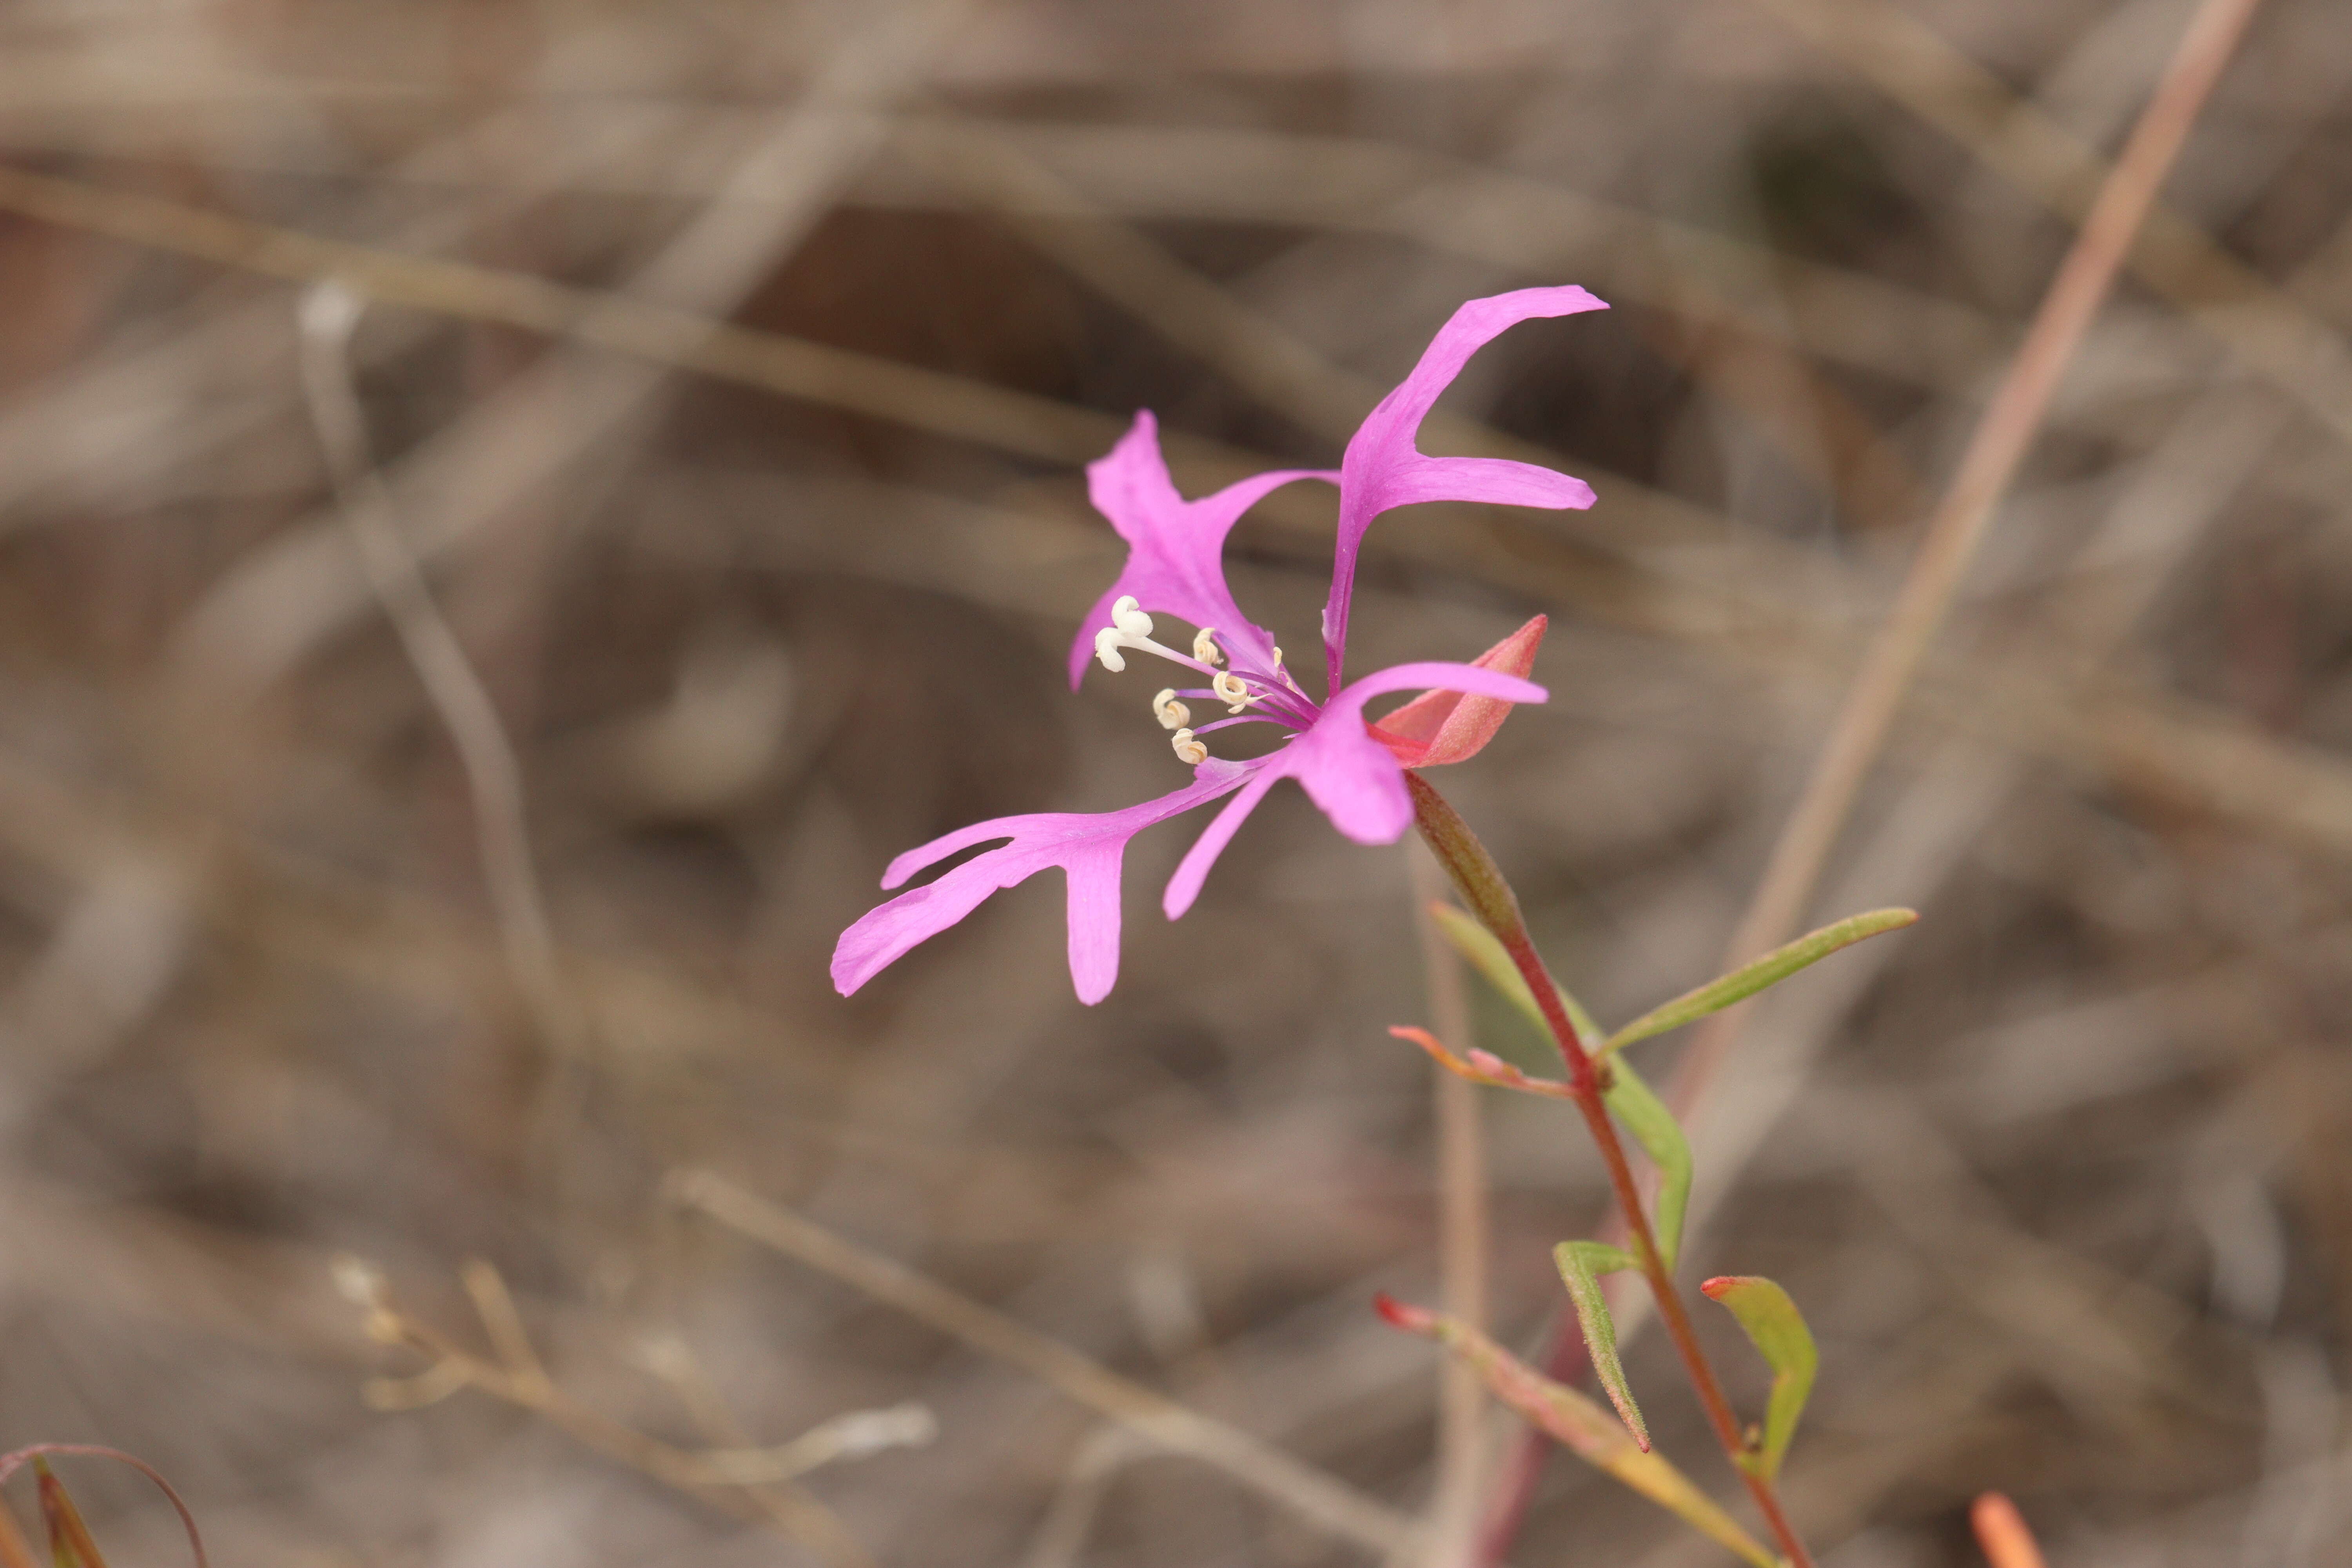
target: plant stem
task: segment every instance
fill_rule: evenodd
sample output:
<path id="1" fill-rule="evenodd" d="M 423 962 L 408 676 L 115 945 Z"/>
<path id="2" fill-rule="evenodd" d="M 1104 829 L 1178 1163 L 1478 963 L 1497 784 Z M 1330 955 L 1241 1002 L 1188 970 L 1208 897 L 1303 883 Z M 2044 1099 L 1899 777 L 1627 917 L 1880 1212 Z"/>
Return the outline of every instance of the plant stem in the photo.
<path id="1" fill-rule="evenodd" d="M 1812 1560 L 1785 1513 L 1772 1482 L 1748 1468 L 1741 1426 L 1697 1337 L 1680 1294 L 1659 1252 L 1625 1147 L 1605 1109 L 1601 1069 L 1569 1016 L 1559 992 L 1526 930 L 1517 899 L 1491 857 L 1457 814 L 1419 773 L 1408 770 L 1405 775 L 1421 832 L 1470 907 L 1504 946 L 1538 1003 L 1566 1067 L 1573 1099 L 1602 1157 L 1643 1276 L 1704 1412 L 1792 1568 L 1812 1568 Z"/>

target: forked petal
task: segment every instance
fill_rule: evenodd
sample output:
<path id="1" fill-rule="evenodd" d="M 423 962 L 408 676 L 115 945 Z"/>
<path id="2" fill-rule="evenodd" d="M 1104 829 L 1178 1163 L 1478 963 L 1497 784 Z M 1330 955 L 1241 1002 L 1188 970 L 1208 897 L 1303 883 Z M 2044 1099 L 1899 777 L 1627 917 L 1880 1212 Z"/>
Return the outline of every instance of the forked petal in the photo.
<path id="1" fill-rule="evenodd" d="M 1144 828 L 1235 791 L 1252 777 L 1249 766 L 1210 759 L 1196 769 L 1193 783 L 1171 794 L 1116 812 L 1095 814 L 1034 814 L 976 823 L 898 857 L 889 868 L 883 886 L 895 888 L 926 867 L 969 847 L 1005 840 L 877 908 L 846 929 L 836 944 L 830 973 L 839 993 L 849 995 L 912 947 L 960 921 L 987 898 L 1050 868 L 1061 868 L 1067 878 L 1070 964 L 1075 990 L 1089 1005 L 1108 993 L 1116 976 L 1119 922 L 1119 864 L 1127 842 Z"/>

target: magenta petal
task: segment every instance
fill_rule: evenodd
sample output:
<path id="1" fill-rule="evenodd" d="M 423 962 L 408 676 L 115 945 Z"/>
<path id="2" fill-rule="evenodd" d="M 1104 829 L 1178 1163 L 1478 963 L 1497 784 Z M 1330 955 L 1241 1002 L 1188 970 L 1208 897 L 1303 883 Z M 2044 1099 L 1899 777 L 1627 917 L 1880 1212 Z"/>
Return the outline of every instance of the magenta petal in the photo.
<path id="1" fill-rule="evenodd" d="M 1072 857 L 1065 865 L 1067 891 L 1067 947 L 1069 966 L 1078 1000 L 1088 1006 L 1099 1002 L 1113 988 L 1118 966 L 1121 917 L 1119 892 L 1124 838 Z"/>
<path id="2" fill-rule="evenodd" d="M 1342 461 L 1342 496 L 1332 583 L 1323 618 L 1328 679 L 1334 690 L 1340 685 L 1352 583 L 1362 536 L 1381 511 L 1413 502 L 1437 500 L 1480 501 L 1555 509 L 1589 507 L 1594 495 L 1582 481 L 1532 465 L 1499 459 L 1426 457 L 1414 445 L 1423 418 L 1477 349 L 1519 321 L 1605 309 L 1605 303 L 1579 287 L 1522 289 L 1467 302 L 1440 330 L 1412 373 L 1371 412 L 1350 442 Z"/>
<path id="3" fill-rule="evenodd" d="M 1118 579 L 1098 600 L 1083 622 L 1069 654 L 1069 673 L 1074 689 L 1081 681 L 1097 631 L 1110 624 L 1110 608 L 1120 596 L 1132 595 L 1147 614 L 1172 616 L 1195 626 L 1214 626 L 1224 645 L 1263 668 L 1271 666 L 1272 637 L 1245 618 L 1234 601 L 1223 575 L 1222 551 L 1228 533 L 1251 505 L 1283 484 L 1307 478 L 1335 482 L 1339 475 L 1330 471 L 1281 470 L 1260 474 L 1192 502 L 1182 499 L 1172 483 L 1158 444 L 1154 416 L 1141 410 L 1130 429 L 1106 456 L 1088 466 L 1089 498 L 1131 548 Z"/>
<path id="4" fill-rule="evenodd" d="M 1063 867 L 1068 880 L 1069 953 L 1074 984 L 1082 1000 L 1092 1004 L 1108 993 L 1117 974 L 1120 863 L 1127 842 L 1141 829 L 1234 791 L 1255 772 L 1245 764 L 1213 759 L 1196 769 L 1193 783 L 1167 795 L 1115 812 L 1097 814 L 1038 814 L 995 819 L 958 830 L 897 858 L 883 885 L 897 886 L 909 875 L 957 851 L 994 839 L 1011 840 L 869 911 L 842 934 L 830 970 L 838 992 L 847 996 L 919 942 L 957 923 L 993 892 L 1013 886 L 1050 867 Z"/>
<path id="5" fill-rule="evenodd" d="M 1464 457 L 1425 458 L 1392 475 L 1383 493 L 1383 510 L 1422 501 L 1470 500 L 1557 510 L 1580 510 L 1592 506 L 1596 495 L 1585 481 L 1539 466 L 1506 459 Z"/>
<path id="6" fill-rule="evenodd" d="M 1393 843 L 1412 822 L 1412 810 L 1401 767 L 1389 749 L 1368 734 L 1359 714 L 1328 713 L 1290 747 L 1294 762 L 1290 773 L 1341 834 L 1360 844 Z"/>
<path id="7" fill-rule="evenodd" d="M 1317 723 L 1285 750 L 1286 772 L 1297 779 L 1343 835 L 1364 844 L 1392 843 L 1412 820 L 1410 800 L 1402 781 L 1402 768 L 1389 748 L 1369 731 L 1361 715 L 1365 703 L 1376 695 L 1407 689 L 1441 689 L 1515 703 L 1545 701 L 1545 689 L 1521 678 L 1473 665 L 1423 662 L 1395 666 L 1369 675 L 1341 690 L 1326 707 Z"/>
<path id="8" fill-rule="evenodd" d="M 1208 826 L 1181 862 L 1163 893 L 1162 909 L 1172 921 L 1193 904 L 1211 868 L 1249 814 L 1280 778 L 1295 778 L 1342 834 L 1362 844 L 1394 843 L 1412 820 L 1401 765 L 1387 745 L 1370 733 L 1361 715 L 1365 703 L 1378 695 L 1409 689 L 1440 689 L 1510 703 L 1541 702 L 1548 695 L 1542 687 L 1507 673 L 1471 665 L 1425 662 L 1396 666 L 1373 673 L 1340 691 L 1310 726 L 1280 750 L 1240 766 L 1256 775 Z"/>

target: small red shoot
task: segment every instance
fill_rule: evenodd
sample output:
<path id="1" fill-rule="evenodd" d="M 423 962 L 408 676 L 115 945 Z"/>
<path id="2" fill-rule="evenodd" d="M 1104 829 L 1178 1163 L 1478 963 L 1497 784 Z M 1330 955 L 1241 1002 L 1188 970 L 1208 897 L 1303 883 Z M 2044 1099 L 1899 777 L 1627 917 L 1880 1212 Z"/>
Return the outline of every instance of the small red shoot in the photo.
<path id="1" fill-rule="evenodd" d="M 1971 1523 L 1990 1568 L 2045 1568 L 2044 1558 L 2032 1532 L 2011 1499 L 1999 1491 L 1989 1491 L 1978 1497 L 1971 1510 Z"/>

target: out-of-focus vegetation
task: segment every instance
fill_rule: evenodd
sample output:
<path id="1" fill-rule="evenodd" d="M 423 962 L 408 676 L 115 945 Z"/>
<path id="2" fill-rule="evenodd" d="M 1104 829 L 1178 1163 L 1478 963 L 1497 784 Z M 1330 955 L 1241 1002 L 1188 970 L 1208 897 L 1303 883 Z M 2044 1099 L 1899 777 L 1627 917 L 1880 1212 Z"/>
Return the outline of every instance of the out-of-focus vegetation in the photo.
<path id="1" fill-rule="evenodd" d="M 1480 355 L 1444 407 L 1549 453 L 1601 493 L 1589 513 L 1409 510 L 1373 531 L 1354 622 L 1359 664 L 1469 657 L 1541 610 L 1549 689 L 1446 787 L 1507 867 L 1560 976 L 1604 1017 L 1632 1017 L 1708 976 L 1943 477 L 2068 240 L 2069 150 L 2114 148 L 2189 13 L 2183 0 L 1837 0 L 1157 5 L 961 0 L 898 5 L 60 5 L 0 13 L 0 1441 L 98 1440 L 141 1453 L 182 1487 L 221 1561 L 265 1565 L 1370 1562 L 1329 1520 L 1147 1441 L 877 1284 L 809 1267 L 712 1216 L 754 1193 L 1404 1511 L 1427 1493 L 1436 1367 L 1370 1300 L 1433 1294 L 1429 1063 L 1385 1026 L 1425 1016 L 1404 853 L 1349 846 L 1279 792 L 1180 925 L 1150 907 L 1182 832 L 1138 842 L 1119 988 L 1091 1011 L 1070 999 L 1053 879 L 1006 895 L 845 1004 L 824 962 L 894 853 L 984 815 L 1126 804 L 1181 776 L 1133 682 L 1063 680 L 1068 638 L 1118 560 L 1078 471 L 1139 405 L 1158 411 L 1190 491 L 1244 463 L 1322 463 L 1461 299 L 1537 281 L 1586 284 L 1612 311 L 1520 328 Z M 1975 1492 L 2013 1493 L 2057 1562 L 2319 1568 L 2352 1550 L 2344 1394 L 2352 1308 L 2352 58 L 2334 0 L 2273 0 L 2202 119 L 2126 285 L 2103 314 L 1836 858 L 1817 913 L 1906 904 L 1923 921 L 1802 974 L 1768 1000 L 1699 1121 L 1688 1269 L 1774 1277 L 1805 1307 L 1822 1364 L 1784 1494 L 1836 1568 L 1958 1563 Z M 520 761 L 529 878 L 552 946 L 552 1001 L 483 856 L 478 793 L 353 552 L 299 368 L 299 282 L 332 270 L 372 297 L 349 353 L 372 450 L 401 527 Z M 1561 1300 L 1551 1244 L 1590 1231 L 1606 1187 L 1552 1107 L 1492 1103 L 1496 1339 L 1525 1351 Z M 1567 1459 L 1554 1463 L 1513 1561 L 1699 1563 L 1720 1552 Z M 1328 523 L 1308 509 L 1250 520 L 1235 536 L 1241 600 L 1306 647 L 1326 582 Z M 112 1562 L 175 1562 L 180 1525 L 127 1479 L 94 1472 L 75 1491 Z M 1733 1493 L 1654 1335 L 1625 1347 L 1659 1447 Z M 1756 1412 L 1767 1382 L 1725 1316 L 1708 1329 Z M 1479 1043 L 1509 1057 L 1534 1042 L 1494 1005 Z"/>

